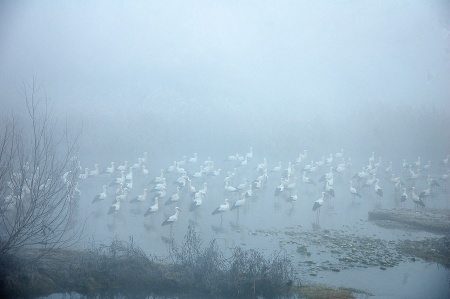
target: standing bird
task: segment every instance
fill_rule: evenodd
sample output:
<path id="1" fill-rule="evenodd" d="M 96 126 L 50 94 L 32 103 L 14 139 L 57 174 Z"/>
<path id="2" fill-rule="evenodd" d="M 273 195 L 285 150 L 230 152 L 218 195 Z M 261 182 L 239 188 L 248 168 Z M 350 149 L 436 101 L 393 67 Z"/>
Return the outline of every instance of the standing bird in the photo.
<path id="1" fill-rule="evenodd" d="M 410 165 L 408 172 L 409 170 L 409 178 L 408 176 L 407 181 L 412 181 L 413 185 L 414 185 L 416 180 L 417 180 L 420 175 L 420 169 L 417 169 L 417 170 L 416 174 L 411 168 L 411 167 Z"/>
<path id="2" fill-rule="evenodd" d="M 449 173 L 450 175 L 450 170 L 447 170 L 447 173 L 441 175 L 440 180 L 441 180 L 443 184 L 443 188 L 445 189 L 448 181 Z"/>
<path id="3" fill-rule="evenodd" d="M 372 152 L 372 154 L 369 158 L 369 162 L 372 163 L 373 163 L 375 159 L 374 152 Z"/>
<path id="4" fill-rule="evenodd" d="M 246 158 L 251 159 L 253 158 L 253 149 L 251 145 L 250 147 L 250 151 L 247 153 L 245 155 Z"/>
<path id="5" fill-rule="evenodd" d="M 285 186 L 285 181 L 282 179 L 280 183 L 276 188 L 274 192 L 274 196 L 278 197 L 276 198 L 278 199 L 281 193 L 282 194 L 284 192 Z"/>
<path id="6" fill-rule="evenodd" d="M 146 216 L 155 214 L 159 209 L 159 197 L 155 197 L 154 201 L 156 202 L 152 205 L 152 206 L 148 208 L 144 215 L 145 218 Z"/>
<path id="7" fill-rule="evenodd" d="M 148 156 L 147 152 L 144 152 L 144 157 L 140 158 L 137 159 L 144 164 L 147 163 L 148 160 Z"/>
<path id="8" fill-rule="evenodd" d="M 302 182 L 308 185 L 316 185 L 316 183 L 310 179 L 311 178 L 307 176 L 305 171 L 304 173 L 303 171 Z"/>
<path id="9" fill-rule="evenodd" d="M 106 185 L 103 185 L 103 191 L 97 194 L 94 198 L 92 202 L 93 203 L 98 202 L 107 198 L 106 187 L 107 189 Z"/>
<path id="10" fill-rule="evenodd" d="M 415 204 L 415 208 L 417 209 L 419 205 L 420 206 L 425 207 L 425 205 L 423 201 L 415 194 L 415 188 L 413 185 L 411 192 L 411 198 Z"/>
<path id="11" fill-rule="evenodd" d="M 297 191 L 293 191 L 295 192 L 289 196 L 286 200 L 287 202 L 291 202 L 293 205 L 293 202 L 297 201 L 298 197 L 298 195 Z"/>
<path id="12" fill-rule="evenodd" d="M 381 197 L 383 197 L 383 191 L 381 187 L 380 187 L 378 183 L 379 181 L 379 179 L 375 179 L 374 184 L 374 190 L 377 196 L 377 204 L 380 208 L 381 204 L 381 200 L 380 202 Z"/>
<path id="13" fill-rule="evenodd" d="M 87 168 L 85 168 L 85 172 L 79 175 L 78 177 L 80 180 L 84 180 L 88 178 L 89 176 L 89 169 Z"/>
<path id="14" fill-rule="evenodd" d="M 381 187 L 380 187 L 378 183 L 379 181 L 379 179 L 377 179 L 375 180 L 375 184 L 374 188 L 375 192 L 377 195 L 377 197 L 383 197 L 383 191 Z"/>
<path id="15" fill-rule="evenodd" d="M 352 203 L 355 203 L 355 198 L 356 196 L 360 198 L 361 198 L 361 196 L 359 192 L 352 186 L 352 181 L 350 180 L 348 184 L 349 184 L 349 191 L 352 196 Z"/>
<path id="16" fill-rule="evenodd" d="M 272 167 L 274 168 L 270 171 L 273 172 L 280 172 L 282 169 L 282 162 L 280 162 L 279 161 L 278 166 Z"/>
<path id="17" fill-rule="evenodd" d="M 225 199 L 225 204 L 222 204 L 212 212 L 212 215 L 220 214 L 221 216 L 221 225 L 222 223 L 222 219 L 223 221 L 222 214 L 230 209 L 229 198 Z"/>
<path id="18" fill-rule="evenodd" d="M 419 193 L 419 197 L 424 203 L 426 202 L 426 198 L 431 194 L 431 185 L 432 184 L 428 183 L 428 188 L 421 191 L 420 195 Z"/>
<path id="19" fill-rule="evenodd" d="M 113 214 L 113 213 L 116 214 L 119 212 L 120 208 L 121 201 L 119 200 L 115 200 L 113 204 L 110 207 L 108 211 L 108 215 Z"/>
<path id="20" fill-rule="evenodd" d="M 328 195 L 334 198 L 335 197 L 335 193 L 333 188 L 329 181 L 330 180 L 327 180 L 325 186 L 325 190 Z"/>
<path id="21" fill-rule="evenodd" d="M 117 171 L 124 171 L 126 170 L 128 165 L 128 160 L 127 162 L 126 160 L 124 165 L 119 165 L 116 170 Z"/>
<path id="22" fill-rule="evenodd" d="M 141 172 L 142 176 L 147 177 L 149 173 L 148 168 L 147 170 L 145 164 L 142 164 L 141 168 Z"/>
<path id="23" fill-rule="evenodd" d="M 427 172 L 429 172 L 429 171 L 431 168 L 431 159 L 430 161 L 429 159 L 427 164 L 423 166 L 423 170 Z"/>
<path id="24" fill-rule="evenodd" d="M 106 168 L 104 172 L 110 174 L 114 173 L 115 171 L 115 162 L 111 162 L 111 166 Z"/>
<path id="25" fill-rule="evenodd" d="M 124 171 L 121 171 L 121 177 L 117 178 L 115 178 L 115 181 L 110 183 L 109 186 L 120 185 L 124 184 L 125 182 L 125 176 Z"/>
<path id="26" fill-rule="evenodd" d="M 142 158 L 138 158 L 138 163 L 133 164 L 131 167 L 131 168 L 136 169 L 141 168 L 144 164 L 141 159 Z"/>
<path id="27" fill-rule="evenodd" d="M 166 189 L 167 183 L 166 179 L 164 178 L 162 182 L 155 185 L 151 191 L 151 192 L 155 192 L 159 191 L 164 190 Z"/>
<path id="28" fill-rule="evenodd" d="M 330 206 L 331 204 L 331 199 L 334 198 L 335 198 L 335 193 L 333 188 L 331 184 L 330 186 L 328 179 L 325 184 L 325 191 L 328 196 L 329 200 L 328 202 Z"/>
<path id="29" fill-rule="evenodd" d="M 319 221 L 320 212 L 320 208 L 323 204 L 323 200 L 324 198 L 325 192 L 322 192 L 322 194 L 321 198 L 317 199 L 314 203 L 312 210 L 312 211 L 316 211 L 317 215 L 317 221 Z"/>
<path id="30" fill-rule="evenodd" d="M 392 162 L 390 162 L 389 165 L 385 170 L 385 174 L 391 174 L 392 172 L 393 165 L 392 167 Z"/>
<path id="31" fill-rule="evenodd" d="M 161 169 L 160 171 L 160 175 L 154 178 L 149 184 L 157 184 L 162 183 L 167 180 L 166 179 L 164 175 L 164 169 Z"/>
<path id="32" fill-rule="evenodd" d="M 247 178 L 244 178 L 244 182 L 240 184 L 236 187 L 237 191 L 243 191 L 244 188 L 245 190 L 246 186 L 247 188 L 248 182 Z"/>
<path id="33" fill-rule="evenodd" d="M 130 203 L 138 203 L 139 205 L 147 199 L 148 194 L 148 190 L 146 189 L 144 189 L 144 193 L 130 200 Z"/>
<path id="34" fill-rule="evenodd" d="M 440 185 L 437 181 L 437 180 L 433 178 L 428 174 L 426 179 L 427 183 L 431 186 L 431 191 L 433 191 L 433 187 L 440 187 Z"/>
<path id="35" fill-rule="evenodd" d="M 206 196 L 204 192 L 199 191 L 195 193 L 193 201 L 192 201 L 190 206 L 189 211 L 194 211 L 199 208 L 202 204 L 203 202 L 203 198 Z"/>
<path id="36" fill-rule="evenodd" d="M 180 197 L 180 187 L 177 186 L 177 190 L 174 194 L 169 197 L 166 203 L 166 205 L 170 205 L 171 204 L 179 201 Z"/>
<path id="37" fill-rule="evenodd" d="M 293 182 L 288 184 L 285 186 L 285 190 L 289 191 L 290 196 L 291 195 L 293 190 L 297 189 L 296 188 L 297 177 L 294 177 Z"/>
<path id="38" fill-rule="evenodd" d="M 224 161 L 235 161 L 237 160 L 239 155 L 237 153 L 236 155 L 232 155 L 225 159 Z"/>
<path id="39" fill-rule="evenodd" d="M 228 193 L 232 193 L 237 191 L 238 190 L 234 187 L 229 185 L 228 181 L 225 181 L 224 191 Z"/>
<path id="40" fill-rule="evenodd" d="M 408 195 L 406 191 L 406 188 L 403 188 L 403 191 L 400 197 L 400 205 L 404 204 L 404 202 L 408 199 Z"/>
<path id="41" fill-rule="evenodd" d="M 230 211 L 236 209 L 237 209 L 237 220 L 239 220 L 239 208 L 243 206 L 245 204 L 246 198 L 245 193 L 242 193 L 240 197 L 240 199 L 236 200 L 236 201 L 230 209 Z"/>
<path id="42" fill-rule="evenodd" d="M 131 181 L 133 180 L 133 167 L 130 167 L 129 170 L 129 172 L 125 177 L 126 180 Z"/>
<path id="43" fill-rule="evenodd" d="M 120 201 L 122 201 L 127 200 L 130 193 L 129 189 L 127 188 L 123 188 L 122 193 L 122 194 L 116 196 L 115 201 L 115 202 Z"/>
<path id="44" fill-rule="evenodd" d="M 243 160 L 237 165 L 239 166 L 247 166 L 248 164 L 248 158 L 245 156 Z"/>
<path id="45" fill-rule="evenodd" d="M 291 210 L 293 210 L 294 204 L 294 202 L 296 202 L 298 198 L 297 191 L 294 191 L 294 194 L 291 194 L 286 200 L 286 201 L 291 203 Z"/>
<path id="46" fill-rule="evenodd" d="M 178 208 L 180 207 L 175 207 L 175 214 L 172 215 L 167 218 L 162 224 L 162 226 L 169 225 L 170 225 L 170 235 L 172 235 L 172 227 L 174 223 L 178 220 L 179 211 L 182 211 Z"/>
<path id="47" fill-rule="evenodd" d="M 265 158 L 263 158 L 263 162 L 258 164 L 257 169 L 256 167 L 257 172 L 259 172 L 263 171 L 267 169 L 267 159 Z"/>
<path id="48" fill-rule="evenodd" d="M 188 161 L 190 163 L 197 163 L 198 159 L 197 153 L 194 153 L 194 157 L 189 158 Z"/>
<path id="49" fill-rule="evenodd" d="M 420 156 L 416 159 L 418 160 L 414 162 L 414 166 L 417 168 L 420 167 L 421 163 L 421 159 Z"/>
<path id="50" fill-rule="evenodd" d="M 94 167 L 95 169 L 89 172 L 89 176 L 96 176 L 100 174 L 100 172 L 98 164 L 95 164 Z"/>
<path id="51" fill-rule="evenodd" d="M 336 153 L 335 156 L 335 158 L 343 158 L 344 154 L 344 149 L 341 149 L 341 151 Z"/>
<path id="52" fill-rule="evenodd" d="M 300 152 L 296 160 L 295 161 L 296 165 L 297 164 L 303 163 L 301 162 L 306 158 L 307 154 L 307 149 L 306 151 L 305 149 L 303 154 L 301 153 Z"/>

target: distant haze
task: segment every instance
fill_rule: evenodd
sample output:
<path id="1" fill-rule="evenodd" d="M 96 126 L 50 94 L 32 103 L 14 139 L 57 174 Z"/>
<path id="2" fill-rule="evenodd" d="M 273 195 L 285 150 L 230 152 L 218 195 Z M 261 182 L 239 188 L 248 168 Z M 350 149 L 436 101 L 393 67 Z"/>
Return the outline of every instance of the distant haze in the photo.
<path id="1" fill-rule="evenodd" d="M 283 270 L 277 260 L 285 253 L 298 273 L 294 281 L 306 286 L 311 282 L 368 291 L 378 298 L 449 298 L 449 269 L 397 251 L 402 240 L 423 240 L 439 236 L 416 230 L 411 224 L 404 230 L 395 224 L 392 230 L 367 221 L 369 211 L 376 209 L 419 209 L 412 193 L 427 200 L 425 211 L 448 211 L 450 195 L 448 185 L 450 142 L 450 0 L 150 0 L 50 0 L 44 1 L 0 0 L 0 142 L 11 111 L 20 125 L 30 124 L 23 95 L 34 78 L 38 86 L 37 97 L 47 99 L 53 114 L 49 134 L 69 127 L 70 137 L 80 132 L 78 161 L 83 173 L 77 183 L 77 196 L 69 201 L 75 203 L 78 223 L 85 223 L 84 238 L 75 245 L 80 248 L 100 248 L 94 252 L 106 253 L 110 250 L 99 245 L 127 239 L 155 257 L 169 256 L 169 243 L 181 244 L 189 225 L 195 228 L 206 247 L 204 263 L 224 270 L 213 250 L 218 243 L 227 260 L 233 254 L 243 261 L 253 261 L 266 273 L 257 253 L 230 252 L 235 245 L 267 254 L 280 277 Z M 234 205 L 245 198 L 245 206 L 215 215 L 214 211 L 228 200 Z M 15 189 L 1 201 L 13 206 L 17 194 L 27 194 L 27 188 Z M 178 221 L 173 225 L 161 226 L 176 211 L 175 206 L 181 209 Z M 23 141 L 32 146 L 31 133 L 24 130 Z M 259 279 L 256 273 L 252 291 L 259 295 Z M 196 284 L 195 293 L 213 280 L 208 279 Z M 35 170 L 48 168 L 31 163 L 34 183 Z M 195 244 L 190 249 L 178 251 L 177 255 L 198 250 Z M 53 230 L 43 221 L 43 233 Z M 107 289 L 105 294 L 114 296 L 116 289 Z M 160 201 L 157 213 L 154 204 L 156 195 Z M 355 187 L 362 197 L 356 197 L 350 186 Z M 168 181 L 156 189 L 154 184 Z M 323 202 L 323 208 L 311 209 Z M 89 285 L 101 283 L 90 279 Z M 4 186 L 16 186 L 4 181 Z"/>
<path id="2" fill-rule="evenodd" d="M 440 129 L 447 126 L 450 102 L 450 6 L 447 1 L 244 1 L 86 1 L 3 1 L 0 5 L 0 93 L 3 112 L 22 104 L 22 81 L 30 81 L 34 73 L 57 112 L 83 126 L 86 138 L 99 138 L 99 134 L 121 134 L 131 142 L 146 139 L 138 152 L 151 145 L 151 139 L 167 144 L 176 137 L 184 144 L 205 142 L 203 135 L 212 142 L 236 140 L 246 146 L 262 140 L 265 147 L 270 139 L 275 141 L 296 138 L 295 153 L 309 137 L 319 124 L 326 130 L 333 130 L 327 144 L 342 148 L 349 137 L 332 135 L 347 132 L 363 138 L 360 134 L 374 133 L 379 125 L 387 125 L 395 120 L 395 111 L 435 111 L 439 117 L 430 117 Z M 411 133 L 407 120 L 391 124 L 403 134 Z M 414 122 L 416 131 L 428 124 Z M 165 136 L 159 136 L 156 130 L 164 131 Z M 443 138 L 448 140 L 449 134 L 447 129 Z M 116 125 L 115 131 L 105 131 Z M 380 144 L 379 140 L 368 145 Z"/>

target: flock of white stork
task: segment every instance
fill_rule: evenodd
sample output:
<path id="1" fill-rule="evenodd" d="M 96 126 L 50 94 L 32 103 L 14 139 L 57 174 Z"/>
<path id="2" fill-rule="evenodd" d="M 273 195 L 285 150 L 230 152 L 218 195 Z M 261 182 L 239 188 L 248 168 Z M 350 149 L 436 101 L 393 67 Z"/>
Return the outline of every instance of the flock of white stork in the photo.
<path id="1" fill-rule="evenodd" d="M 125 203 L 141 205 L 145 203 L 151 204 L 143 214 L 151 217 L 160 211 L 161 201 L 165 200 L 165 205 L 173 207 L 173 214 L 164 221 L 161 225 L 170 225 L 172 232 L 172 226 L 178 219 L 181 208 L 181 202 L 188 202 L 187 206 L 190 212 L 201 207 L 208 194 L 208 179 L 215 177 L 217 181 L 223 179 L 224 203 L 217 202 L 217 208 L 212 211 L 213 215 L 219 214 L 222 218 L 222 213 L 239 208 L 246 205 L 246 200 L 265 189 L 269 180 L 275 180 L 277 185 L 273 193 L 276 200 L 282 199 L 294 205 L 298 198 L 298 191 L 301 184 L 306 188 L 312 185 L 323 187 L 319 200 L 311 199 L 312 210 L 316 212 L 318 222 L 320 215 L 320 209 L 326 200 L 330 202 L 335 196 L 334 185 L 335 177 L 339 177 L 339 182 L 347 182 L 349 197 L 354 203 L 365 194 L 372 192 L 379 202 L 384 194 L 383 184 L 390 184 L 395 192 L 394 199 L 398 201 L 401 207 L 410 199 L 417 209 L 427 208 L 426 200 L 435 188 L 446 188 L 449 172 L 448 163 L 449 155 L 434 165 L 429 161 L 423 165 L 419 156 L 415 162 L 398 164 L 397 170 L 401 170 L 401 175 L 395 175 L 393 163 L 381 166 L 381 158 L 376 159 L 373 151 L 359 172 L 352 171 L 352 160 L 344 155 L 344 150 L 315 161 L 310 159 L 305 149 L 294 161 L 285 163 L 279 162 L 273 167 L 269 167 L 266 157 L 257 163 L 252 161 L 254 158 L 252 146 L 249 151 L 243 155 L 235 154 L 220 160 L 220 167 L 209 157 L 202 163 L 196 153 L 190 158 L 183 157 L 182 161 L 175 161 L 166 169 L 161 169 L 158 176 L 149 178 L 149 158 L 146 153 L 131 166 L 127 161 L 118 166 L 113 162 L 102 171 L 96 163 L 95 169 L 91 171 L 87 168 L 79 177 L 80 181 L 89 180 L 97 176 L 107 176 L 110 181 L 110 185 L 103 185 L 102 189 L 91 202 L 95 204 L 113 198 L 107 214 L 118 215 L 121 211 L 121 206 Z M 136 177 L 145 182 L 145 189 L 140 193 L 132 188 Z M 425 180 L 428 187 L 420 192 L 415 190 L 417 180 Z M 135 192 L 139 196 L 130 196 Z M 383 183 L 379 181 L 383 175 Z"/>

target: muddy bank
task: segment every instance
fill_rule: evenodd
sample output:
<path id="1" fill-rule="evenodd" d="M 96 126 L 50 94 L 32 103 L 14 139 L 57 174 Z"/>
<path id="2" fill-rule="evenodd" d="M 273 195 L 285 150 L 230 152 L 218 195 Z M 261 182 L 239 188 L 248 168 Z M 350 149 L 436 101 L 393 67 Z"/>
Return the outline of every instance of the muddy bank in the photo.
<path id="1" fill-rule="evenodd" d="M 151 290 L 158 291 L 161 287 L 173 284 L 172 278 L 166 276 L 167 270 L 161 265 L 144 258 L 137 257 L 133 258 L 119 257 L 113 261 L 106 261 L 105 257 L 91 252 L 59 249 L 53 250 L 37 261 L 32 260 L 42 253 L 37 249 L 22 250 L 20 254 L 4 256 L 1 257 L 0 274 L 0 292 L 3 298 L 31 297 L 48 295 L 52 293 L 77 292 L 81 294 L 102 293 L 108 290 L 113 290 L 144 287 Z"/>
<path id="2" fill-rule="evenodd" d="M 428 238 L 424 240 L 420 241 L 416 241 L 406 240 L 399 242 L 396 246 L 398 251 L 410 256 L 414 257 L 418 257 L 428 261 L 436 262 L 441 264 L 450 269 L 450 234 L 445 237 L 439 238 Z"/>
<path id="3" fill-rule="evenodd" d="M 391 228 L 414 229 L 427 231 L 440 234 L 445 234 L 450 232 L 450 217 L 448 211 L 419 211 L 407 209 L 379 209 L 377 210 L 369 211 L 369 220 L 382 227 Z"/>

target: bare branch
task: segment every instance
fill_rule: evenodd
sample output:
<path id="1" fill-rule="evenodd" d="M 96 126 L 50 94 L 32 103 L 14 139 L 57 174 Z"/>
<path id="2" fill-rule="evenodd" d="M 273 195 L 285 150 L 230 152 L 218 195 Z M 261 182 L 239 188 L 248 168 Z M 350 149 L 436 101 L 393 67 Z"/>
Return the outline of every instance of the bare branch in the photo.
<path id="1" fill-rule="evenodd" d="M 77 205 L 72 202 L 79 172 L 77 159 L 71 159 L 76 153 L 79 134 L 72 140 L 68 136 L 67 127 L 58 133 L 56 120 L 52 119 L 52 110 L 49 106 L 46 96 L 40 97 L 36 78 L 34 75 L 31 83 L 25 82 L 23 92 L 28 114 L 31 122 L 29 130 L 25 125 L 20 127 L 12 114 L 11 119 L 7 121 L 0 140 L 0 253 L 5 253 L 28 246 L 39 246 L 49 250 L 53 248 L 68 245 L 79 240 L 85 225 L 75 226 Z M 65 180 L 61 179 L 65 173 L 71 173 Z"/>

